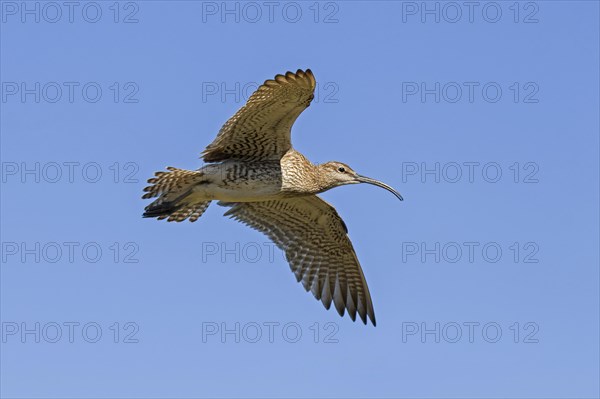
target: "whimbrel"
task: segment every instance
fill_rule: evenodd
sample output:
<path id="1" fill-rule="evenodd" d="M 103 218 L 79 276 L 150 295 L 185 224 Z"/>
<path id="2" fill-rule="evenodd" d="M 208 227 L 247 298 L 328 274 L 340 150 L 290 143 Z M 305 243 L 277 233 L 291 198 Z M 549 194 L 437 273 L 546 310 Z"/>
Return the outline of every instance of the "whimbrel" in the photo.
<path id="1" fill-rule="evenodd" d="M 143 216 L 179 222 L 187 219 L 194 222 L 203 214 L 212 200 L 219 200 L 218 205 L 231 207 L 225 214 L 265 234 L 283 251 L 297 280 L 329 309 L 332 302 L 341 317 L 346 311 L 354 322 L 358 313 L 363 323 L 367 325 L 367 317 L 376 325 L 374 310 L 368 287 L 357 257 L 347 233 L 346 225 L 332 206 L 315 194 L 346 184 L 368 183 L 387 189 L 402 201 L 402 196 L 391 187 L 381 182 L 358 174 L 346 164 L 333 161 L 318 165 L 313 164 L 291 146 L 291 128 L 296 119 L 313 101 L 316 81 L 312 72 L 308 69 L 275 76 L 274 80 L 268 80 L 256 90 L 241 109 L 224 124 L 214 141 L 202 152 L 202 159 L 208 164 L 194 171 L 168 167 L 147 181 L 152 184 L 145 188 L 143 198 L 159 197 L 145 208 Z"/>

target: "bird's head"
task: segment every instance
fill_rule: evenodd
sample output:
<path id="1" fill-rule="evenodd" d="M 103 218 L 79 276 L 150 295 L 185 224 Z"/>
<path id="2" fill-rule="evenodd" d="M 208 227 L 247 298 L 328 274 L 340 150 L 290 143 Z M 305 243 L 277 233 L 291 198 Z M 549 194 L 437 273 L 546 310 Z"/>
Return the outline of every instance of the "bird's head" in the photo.
<path id="1" fill-rule="evenodd" d="M 341 162 L 331 161 L 318 166 L 321 182 L 324 188 L 322 191 L 335 187 L 348 184 L 367 183 L 381 187 L 393 193 L 399 200 L 403 200 L 402 195 L 390 186 L 380 181 L 364 176 L 358 174 L 351 168 L 347 165 Z"/>

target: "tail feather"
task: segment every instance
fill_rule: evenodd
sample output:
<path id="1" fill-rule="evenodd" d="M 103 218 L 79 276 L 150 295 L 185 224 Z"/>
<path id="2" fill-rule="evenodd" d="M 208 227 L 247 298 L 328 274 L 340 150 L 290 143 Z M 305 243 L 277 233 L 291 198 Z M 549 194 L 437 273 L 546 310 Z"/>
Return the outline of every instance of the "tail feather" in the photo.
<path id="1" fill-rule="evenodd" d="M 202 215 L 209 205 L 211 201 L 207 201 L 203 202 L 190 204 L 185 204 L 180 207 L 168 216 L 167 221 L 172 221 L 181 222 L 189 218 L 189 222 L 194 222 Z"/>
<path id="2" fill-rule="evenodd" d="M 189 188 L 193 185 L 199 183 L 204 175 L 204 173 L 199 171 L 192 171 L 180 169 L 173 167 L 167 167 L 168 172 L 160 171 L 155 173 L 156 177 L 148 179 L 148 183 L 152 184 L 144 188 L 145 193 L 141 198 L 146 199 L 156 197 L 162 194 L 173 194 L 180 193 L 185 188 Z"/>
<path id="3" fill-rule="evenodd" d="M 145 199 L 156 197 L 160 197 L 146 207 L 142 216 L 146 218 L 156 218 L 159 220 L 163 220 L 180 222 L 188 218 L 192 222 L 196 221 L 204 212 L 212 201 L 194 201 L 190 196 L 193 186 L 202 182 L 204 174 L 200 171 L 192 171 L 184 170 L 172 167 L 167 167 L 168 172 L 156 172 L 154 177 L 147 181 L 152 184 L 144 189 L 146 193 L 141 197 Z"/>
<path id="4" fill-rule="evenodd" d="M 173 213 L 178 211 L 183 207 L 183 203 L 178 205 L 171 202 L 165 203 L 159 203 L 156 201 L 146 207 L 144 212 L 142 216 L 145 218 L 153 218 L 155 217 L 161 220 L 169 216 Z"/>

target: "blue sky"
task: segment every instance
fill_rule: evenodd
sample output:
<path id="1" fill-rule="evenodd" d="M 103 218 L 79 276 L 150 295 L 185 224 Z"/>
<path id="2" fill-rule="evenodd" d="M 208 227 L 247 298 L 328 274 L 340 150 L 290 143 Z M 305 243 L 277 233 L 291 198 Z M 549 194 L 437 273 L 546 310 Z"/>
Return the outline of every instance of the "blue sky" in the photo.
<path id="1" fill-rule="evenodd" d="M 1 179 L 1 396 L 6 397 L 448 397 L 591 398 L 599 396 L 599 256 L 598 252 L 599 50 L 598 3 L 593 1 L 475 2 L 470 6 L 460 2 L 235 2 L 167 1 L 46 3 L 1 1 Z M 297 284 L 282 255 L 259 233 L 221 216 L 225 209 L 213 204 L 197 223 L 170 224 L 141 218 L 145 180 L 168 165 L 191 169 L 202 166 L 198 156 L 224 123 L 243 103 L 258 82 L 297 68 L 312 68 L 318 82 L 318 96 L 293 127 L 293 145 L 314 162 L 343 161 L 362 174 L 383 180 L 404 194 L 403 204 L 381 189 L 365 185 L 338 188 L 322 195 L 344 218 L 371 290 L 378 326 L 365 326 L 326 310 Z"/>

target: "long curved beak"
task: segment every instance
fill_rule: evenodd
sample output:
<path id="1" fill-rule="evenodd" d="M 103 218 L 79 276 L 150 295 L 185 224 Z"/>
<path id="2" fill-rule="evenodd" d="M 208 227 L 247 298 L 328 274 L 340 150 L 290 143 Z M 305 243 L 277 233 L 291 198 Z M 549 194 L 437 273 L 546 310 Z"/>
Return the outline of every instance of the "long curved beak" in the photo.
<path id="1" fill-rule="evenodd" d="M 399 192 L 398 192 L 390 186 L 382 182 L 365 176 L 357 175 L 356 176 L 356 180 L 361 183 L 366 183 L 378 186 L 387 190 L 394 194 L 400 201 L 403 201 L 403 198 Z"/>

